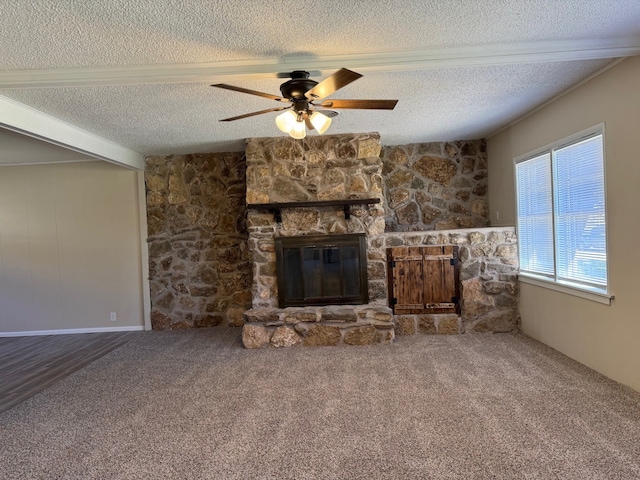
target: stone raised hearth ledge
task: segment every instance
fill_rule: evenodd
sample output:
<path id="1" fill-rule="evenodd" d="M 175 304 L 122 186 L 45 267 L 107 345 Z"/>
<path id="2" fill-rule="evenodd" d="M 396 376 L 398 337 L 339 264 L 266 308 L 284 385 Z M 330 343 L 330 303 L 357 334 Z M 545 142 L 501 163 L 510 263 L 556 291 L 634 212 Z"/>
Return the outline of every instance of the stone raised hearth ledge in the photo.
<path id="1" fill-rule="evenodd" d="M 517 272 L 518 262 L 516 235 L 513 227 L 489 227 L 485 228 L 418 232 L 394 232 L 368 237 L 369 272 L 375 280 L 370 288 L 371 303 L 367 305 L 312 307 L 292 307 L 281 309 L 273 307 L 256 307 L 244 313 L 243 342 L 246 348 L 334 345 L 369 345 L 379 343 L 392 343 L 396 335 L 508 332 L 519 329 Z M 455 245 L 459 246 L 461 293 L 461 314 L 432 314 L 394 315 L 388 306 L 386 248 L 398 246 L 416 246 L 421 245 Z"/>

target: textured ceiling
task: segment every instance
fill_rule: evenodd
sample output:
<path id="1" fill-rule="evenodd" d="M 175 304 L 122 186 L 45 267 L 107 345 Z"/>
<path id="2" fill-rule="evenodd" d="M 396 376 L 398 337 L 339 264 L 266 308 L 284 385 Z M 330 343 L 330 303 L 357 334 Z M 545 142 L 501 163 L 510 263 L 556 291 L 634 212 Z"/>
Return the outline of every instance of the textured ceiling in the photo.
<path id="1" fill-rule="evenodd" d="M 591 55 L 566 61 L 549 61 L 533 55 L 478 65 L 464 59 L 455 66 L 430 67 L 417 63 L 392 71 L 382 65 L 359 69 L 348 63 L 389 52 L 444 52 L 467 48 L 491 52 L 503 46 L 531 51 L 547 45 L 587 42 L 592 45 L 625 38 L 640 47 L 640 0 L 486 0 L 333 1 L 325 0 L 314 7 L 307 2 L 284 0 L 239 2 L 228 0 L 111 0 L 107 2 L 3 0 L 0 4 L 0 82 L 16 73 L 59 75 L 72 68 L 99 79 L 101 68 L 164 66 L 235 61 L 238 66 L 275 62 L 272 72 L 287 71 L 286 58 L 308 58 L 310 66 L 331 56 L 336 66 L 313 78 L 319 80 L 340 66 L 363 72 L 365 76 L 334 94 L 331 98 L 392 98 L 400 100 L 394 112 L 343 110 L 335 119 L 328 133 L 380 131 L 384 145 L 475 138 L 490 134 L 609 64 L 613 55 Z M 62 88 L 53 83 L 36 88 L 26 82 L 0 91 L 3 95 L 143 154 L 240 150 L 246 137 L 282 135 L 273 124 L 276 112 L 225 124 L 217 121 L 222 118 L 278 106 L 276 102 L 264 98 L 210 88 L 208 84 L 218 81 L 275 94 L 282 79 L 238 75 L 232 79 L 212 77 L 199 82 L 191 78 L 164 83 L 136 79 L 128 82 L 124 72 L 117 84 L 90 86 L 81 82 Z"/>

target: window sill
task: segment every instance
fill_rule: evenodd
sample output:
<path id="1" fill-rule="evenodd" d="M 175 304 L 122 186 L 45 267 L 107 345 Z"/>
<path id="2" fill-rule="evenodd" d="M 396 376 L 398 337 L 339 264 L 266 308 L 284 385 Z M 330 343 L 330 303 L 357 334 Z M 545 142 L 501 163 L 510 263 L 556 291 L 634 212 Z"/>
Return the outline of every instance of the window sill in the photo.
<path id="1" fill-rule="evenodd" d="M 520 282 L 529 284 L 544 288 L 575 296 L 607 305 L 611 305 L 611 302 L 615 297 L 609 294 L 586 290 L 536 277 L 521 272 L 518 276 Z"/>

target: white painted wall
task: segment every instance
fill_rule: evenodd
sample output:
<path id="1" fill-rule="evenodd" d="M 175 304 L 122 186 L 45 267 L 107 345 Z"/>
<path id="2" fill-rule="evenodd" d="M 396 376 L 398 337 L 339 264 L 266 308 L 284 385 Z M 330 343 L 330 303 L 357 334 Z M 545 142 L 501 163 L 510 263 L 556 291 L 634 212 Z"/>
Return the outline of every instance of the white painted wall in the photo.
<path id="1" fill-rule="evenodd" d="M 543 288 L 521 283 L 520 310 L 524 332 L 613 379 L 640 391 L 640 250 L 638 241 L 640 237 L 640 56 L 626 59 L 507 129 L 488 139 L 489 177 L 489 201 L 493 225 L 515 225 L 515 208 L 513 158 L 600 123 L 605 122 L 605 150 L 608 230 L 609 291 L 616 296 L 610 306 Z M 496 211 L 500 212 L 500 220 L 496 221 Z"/>
<path id="2" fill-rule="evenodd" d="M 59 164 L 0 167 L 0 332 L 25 332 L 70 329 L 144 327 L 138 182 L 138 172 L 103 162 L 80 162 Z M 110 322 L 110 312 L 116 312 L 117 322 Z"/>

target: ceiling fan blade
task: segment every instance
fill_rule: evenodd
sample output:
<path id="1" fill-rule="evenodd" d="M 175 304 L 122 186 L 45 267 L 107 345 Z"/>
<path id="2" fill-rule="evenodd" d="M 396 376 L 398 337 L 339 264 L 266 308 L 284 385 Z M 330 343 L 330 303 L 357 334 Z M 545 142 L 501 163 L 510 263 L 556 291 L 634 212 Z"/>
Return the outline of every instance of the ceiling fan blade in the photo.
<path id="1" fill-rule="evenodd" d="M 372 109 L 393 110 L 399 100 L 361 100 L 331 100 L 323 101 L 319 106 L 323 108 L 348 109 Z"/>
<path id="2" fill-rule="evenodd" d="M 362 75 L 347 69 L 342 68 L 316 85 L 305 93 L 306 97 L 311 100 L 324 98 L 330 95 L 339 89 L 362 77 Z"/>
<path id="3" fill-rule="evenodd" d="M 282 102 L 288 102 L 288 100 L 278 96 L 266 93 L 226 84 L 213 84 L 210 86 L 214 87 L 230 90 L 259 96 Z"/>
<path id="4" fill-rule="evenodd" d="M 287 107 L 278 107 L 250 113 L 233 117 L 228 118 L 220 120 L 218 121 L 225 122 L 233 121 L 237 120 L 266 113 L 284 110 L 291 108 L 290 106 L 285 106 Z"/>

